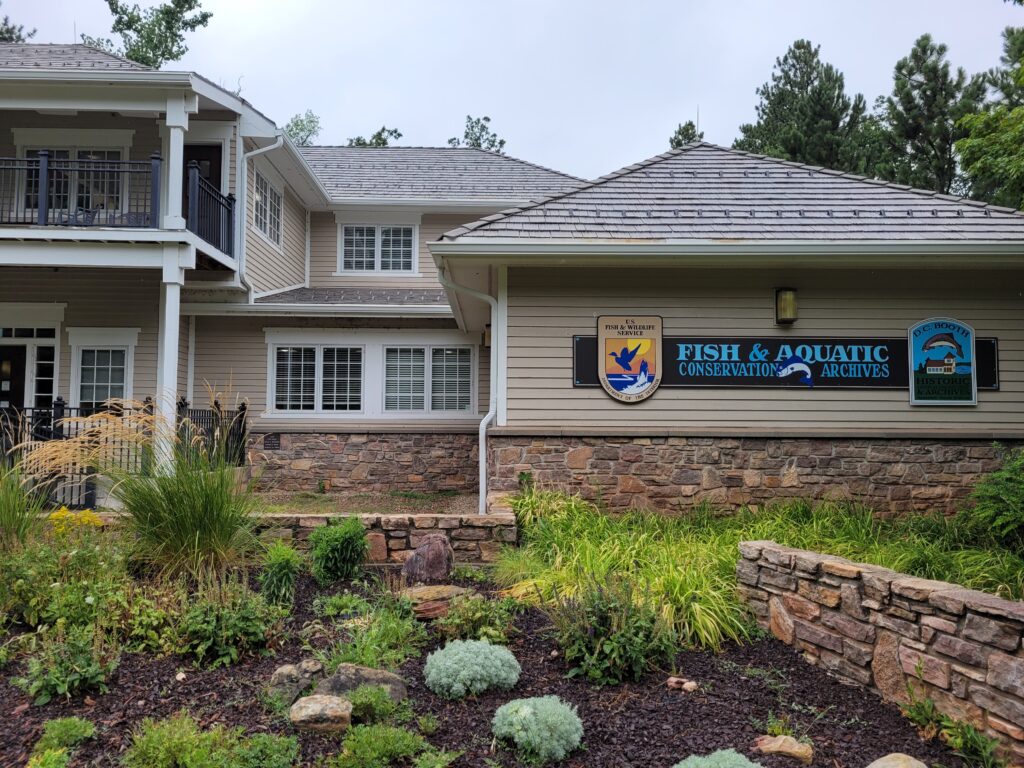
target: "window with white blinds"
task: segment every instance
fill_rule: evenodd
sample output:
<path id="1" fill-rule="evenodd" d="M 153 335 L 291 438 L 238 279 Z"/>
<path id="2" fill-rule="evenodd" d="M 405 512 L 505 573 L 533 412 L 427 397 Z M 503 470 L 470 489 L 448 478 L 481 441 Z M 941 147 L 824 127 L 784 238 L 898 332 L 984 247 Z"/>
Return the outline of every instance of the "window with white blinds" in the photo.
<path id="1" fill-rule="evenodd" d="M 362 372 L 363 368 L 362 349 L 357 347 L 323 347 L 322 352 L 322 410 L 327 411 L 359 411 L 362 407 Z"/>
<path id="2" fill-rule="evenodd" d="M 385 349 L 385 387 L 384 408 L 388 411 L 417 411 L 425 409 L 425 391 L 426 357 L 424 348 L 406 347 Z"/>
<path id="3" fill-rule="evenodd" d="M 346 224 L 341 227 L 341 247 L 340 272 L 416 273 L 417 265 L 417 226 L 402 226 L 359 224 Z"/>
<path id="4" fill-rule="evenodd" d="M 363 368 L 363 351 L 361 347 L 316 346 L 279 346 L 275 348 L 274 397 L 275 409 L 281 411 L 359 412 L 362 406 Z"/>
<path id="5" fill-rule="evenodd" d="M 444 347 L 431 349 L 431 409 L 445 411 L 465 411 L 470 409 L 472 397 L 472 354 L 470 348 L 460 348 Z"/>
<path id="6" fill-rule="evenodd" d="M 315 411 L 316 377 L 316 347 L 285 346 L 276 348 L 275 387 L 275 406 L 277 410 L 290 411 Z"/>

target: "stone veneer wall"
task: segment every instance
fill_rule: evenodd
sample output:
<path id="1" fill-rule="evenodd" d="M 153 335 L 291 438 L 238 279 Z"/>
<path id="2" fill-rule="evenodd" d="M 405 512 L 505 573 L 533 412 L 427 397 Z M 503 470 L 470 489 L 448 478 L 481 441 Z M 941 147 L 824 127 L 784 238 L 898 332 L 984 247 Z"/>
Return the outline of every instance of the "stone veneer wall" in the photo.
<path id="1" fill-rule="evenodd" d="M 295 433 L 281 432 L 279 449 L 264 449 L 264 434 L 252 434 L 249 443 L 249 459 L 262 490 L 317 490 L 322 480 L 325 490 L 375 492 L 397 490 L 474 492 L 478 484 L 478 440 L 476 433 Z"/>
<path id="2" fill-rule="evenodd" d="M 1020 642 L 1024 623 L 1024 602 L 1009 601 L 952 584 L 911 577 L 879 567 L 854 563 L 840 558 L 781 546 L 767 540 L 740 543 L 741 560 L 736 568 L 741 592 L 762 625 L 784 642 L 802 650 L 806 659 L 845 679 L 877 690 L 888 700 L 905 701 L 908 681 L 935 702 L 940 712 L 974 725 L 1004 743 L 1015 764 L 1024 763 L 1024 651 Z"/>
<path id="3" fill-rule="evenodd" d="M 588 499 L 600 498 L 611 510 L 641 507 L 673 511 L 705 501 L 720 506 L 758 505 L 788 498 L 848 497 L 862 501 L 881 513 L 921 510 L 957 511 L 979 476 L 1000 466 L 996 450 L 990 441 L 850 438 L 605 437 L 574 437 L 494 435 L 491 439 L 491 491 L 512 491 L 517 487 L 519 472 L 531 472 L 538 486 L 580 492 Z"/>
<path id="4" fill-rule="evenodd" d="M 423 514 L 409 515 L 358 515 L 368 532 L 370 562 L 375 564 L 402 563 L 429 533 L 442 533 L 450 540 L 457 562 L 482 563 L 495 561 L 501 546 L 517 542 L 517 528 L 514 514 L 510 512 L 491 512 L 485 515 Z M 308 548 L 307 540 L 313 529 L 327 524 L 332 517 L 346 517 L 309 514 L 269 514 L 261 517 L 258 527 L 259 535 L 265 540 L 281 539 L 301 549 Z"/>

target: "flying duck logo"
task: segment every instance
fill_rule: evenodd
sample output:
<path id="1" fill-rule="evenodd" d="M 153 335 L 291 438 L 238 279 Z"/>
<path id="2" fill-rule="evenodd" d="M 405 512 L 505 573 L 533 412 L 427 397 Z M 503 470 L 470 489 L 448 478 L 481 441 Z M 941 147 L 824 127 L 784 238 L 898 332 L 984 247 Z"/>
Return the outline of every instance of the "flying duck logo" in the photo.
<path id="1" fill-rule="evenodd" d="M 662 319 L 656 316 L 631 317 L 617 316 L 603 316 L 598 318 L 598 377 L 603 388 L 613 398 L 625 403 L 638 403 L 650 397 L 659 386 L 662 376 Z"/>
<path id="2" fill-rule="evenodd" d="M 780 378 L 785 378 L 797 373 L 801 374 L 799 381 L 813 389 L 813 379 L 810 367 L 803 358 L 795 354 L 790 356 L 780 364 L 776 365 L 776 375 Z"/>

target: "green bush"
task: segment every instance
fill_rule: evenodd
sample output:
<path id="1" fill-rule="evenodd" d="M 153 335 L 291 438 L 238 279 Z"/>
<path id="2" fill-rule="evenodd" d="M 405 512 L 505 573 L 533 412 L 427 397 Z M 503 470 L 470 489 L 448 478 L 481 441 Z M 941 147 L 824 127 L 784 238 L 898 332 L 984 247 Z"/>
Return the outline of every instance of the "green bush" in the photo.
<path id="1" fill-rule="evenodd" d="M 348 592 L 343 593 L 316 597 L 313 602 L 313 608 L 315 613 L 326 618 L 336 618 L 345 619 L 366 614 L 370 611 L 371 607 L 368 601 L 364 598 Z"/>
<path id="2" fill-rule="evenodd" d="M 292 768 L 300 759 L 298 740 L 293 736 L 285 737 L 269 734 L 256 734 L 250 737 L 242 739 L 234 748 L 225 768 Z"/>
<path id="3" fill-rule="evenodd" d="M 269 604 L 260 596 L 239 585 L 216 591 L 210 590 L 199 595 L 181 618 L 178 633 L 181 653 L 194 656 L 198 662 L 214 667 L 235 663 L 244 653 L 265 651 L 280 633 L 284 610 Z"/>
<path id="4" fill-rule="evenodd" d="M 349 517 L 339 522 L 335 522 L 314 529 L 309 537 L 312 574 L 321 585 L 327 585 L 340 580 L 353 578 L 358 572 L 368 553 L 368 543 L 365 530 L 359 518 Z"/>
<path id="5" fill-rule="evenodd" d="M 693 755 L 674 765 L 673 768 L 756 768 L 761 764 L 751 761 L 743 755 L 732 749 L 724 749 L 703 756 Z"/>
<path id="6" fill-rule="evenodd" d="M 446 646 L 430 654 L 424 666 L 424 676 L 427 687 L 436 694 L 445 698 L 458 699 L 492 689 L 508 690 L 515 686 L 520 677 L 521 669 L 513 654 L 507 648 L 476 640 L 455 640 L 449 642 Z"/>
<path id="7" fill-rule="evenodd" d="M 999 469 L 989 474 L 976 485 L 971 496 L 975 506 L 962 513 L 969 521 L 992 533 L 999 543 L 1017 552 L 1024 552 L 1024 448 L 1004 452 L 1002 463 Z"/>
<path id="8" fill-rule="evenodd" d="M 655 610 L 640 599 L 642 592 L 637 592 L 629 582 L 619 578 L 612 578 L 602 585 L 593 579 L 586 580 L 580 593 L 570 598 L 556 597 L 547 607 L 547 612 L 555 627 L 557 642 L 563 650 L 566 661 L 571 665 L 570 676 L 582 675 L 597 685 L 616 684 L 628 679 L 636 682 L 648 668 L 671 661 L 675 648 L 675 633 L 657 614 Z"/>
<path id="9" fill-rule="evenodd" d="M 303 565 L 303 558 L 297 550 L 289 545 L 276 540 L 268 547 L 264 558 L 263 569 L 260 575 L 260 584 L 261 592 L 268 602 L 278 605 L 291 607 L 294 597 L 296 579 Z"/>
<path id="10" fill-rule="evenodd" d="M 44 725 L 43 734 L 33 748 L 33 755 L 56 750 L 70 751 L 81 743 L 93 737 L 95 733 L 95 727 L 91 722 L 77 717 L 66 717 L 47 721 Z"/>
<path id="11" fill-rule="evenodd" d="M 583 727 L 574 707 L 570 706 L 554 695 L 513 700 L 498 708 L 492 722 L 492 730 L 495 737 L 513 743 L 524 760 L 541 764 L 560 761 L 579 746 L 583 735 Z"/>
<path id="12" fill-rule="evenodd" d="M 4 456 L 0 453 L 0 551 L 9 551 L 25 545 L 33 534 L 41 528 L 46 499 L 44 494 L 33 492 L 26 478 L 22 475 L 17 464 L 6 465 Z M 4 428 L 0 423 L 0 431 Z"/>
<path id="13" fill-rule="evenodd" d="M 63 749 L 50 749 L 43 752 L 33 754 L 26 765 L 26 768 L 65 768 L 69 765 L 70 759 L 69 753 Z"/>
<path id="14" fill-rule="evenodd" d="M 335 757 L 331 765 L 335 768 L 388 768 L 398 761 L 412 759 L 418 754 L 427 750 L 429 746 L 421 736 L 406 729 L 384 725 L 355 725 L 348 731 L 343 741 L 341 754 Z"/>
<path id="15" fill-rule="evenodd" d="M 346 696 L 352 705 L 351 714 L 353 721 L 363 723 L 377 723 L 387 721 L 393 717 L 402 709 L 402 705 L 394 701 L 386 687 L 378 685 L 361 685 Z"/>
<path id="16" fill-rule="evenodd" d="M 349 663 L 376 668 L 394 669 L 416 654 L 426 640 L 426 631 L 402 604 L 382 601 L 364 620 L 353 622 L 346 628 L 349 633 L 349 639 L 340 643 L 327 654 L 318 654 L 328 671 L 333 672 L 341 663 Z"/>
<path id="17" fill-rule="evenodd" d="M 507 598 L 497 601 L 474 595 L 459 595 L 450 600 L 448 614 L 434 622 L 434 626 L 444 636 L 450 639 L 469 639 L 486 640 L 498 644 L 506 644 L 510 634 L 514 631 L 513 622 L 518 606 L 517 601 Z"/>
<path id="18" fill-rule="evenodd" d="M 24 676 L 11 681 L 32 696 L 34 705 L 43 705 L 59 695 L 68 698 L 86 691 L 107 692 L 106 679 L 116 668 L 118 660 L 116 645 L 106 635 L 101 626 L 68 626 L 61 622 L 53 627 L 42 630 L 38 633 L 37 649 L 29 656 Z"/>

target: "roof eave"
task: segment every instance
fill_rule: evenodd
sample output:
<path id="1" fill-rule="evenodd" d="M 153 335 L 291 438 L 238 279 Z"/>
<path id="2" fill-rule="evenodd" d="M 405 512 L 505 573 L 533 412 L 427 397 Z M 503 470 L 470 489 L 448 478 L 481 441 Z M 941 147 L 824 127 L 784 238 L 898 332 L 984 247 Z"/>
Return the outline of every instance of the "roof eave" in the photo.
<path id="1" fill-rule="evenodd" d="M 427 317 L 449 319 L 454 317 L 450 307 L 443 305 L 356 304 L 339 305 L 335 304 L 267 303 L 234 303 L 198 302 L 182 304 L 182 314 L 202 316 L 287 316 L 344 317 L 391 317 L 398 318 L 411 317 L 422 318 Z"/>

